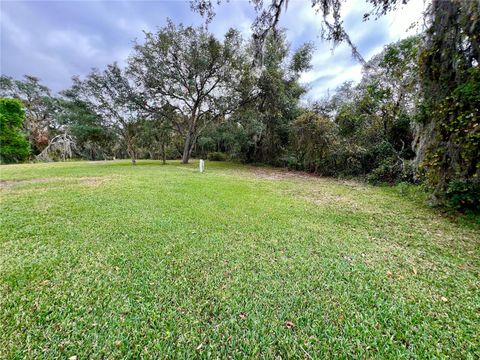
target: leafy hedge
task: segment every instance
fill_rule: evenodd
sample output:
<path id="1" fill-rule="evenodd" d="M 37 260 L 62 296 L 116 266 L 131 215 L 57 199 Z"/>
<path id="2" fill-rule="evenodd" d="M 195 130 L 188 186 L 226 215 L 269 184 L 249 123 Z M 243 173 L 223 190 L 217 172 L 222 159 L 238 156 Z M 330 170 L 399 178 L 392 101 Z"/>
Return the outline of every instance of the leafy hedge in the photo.
<path id="1" fill-rule="evenodd" d="M 25 115 L 22 104 L 19 100 L 15 99 L 0 98 L 0 163 L 12 163 L 21 162 L 28 158 L 30 153 L 29 142 L 22 133 L 22 128 L 25 117 Z"/>
<path id="2" fill-rule="evenodd" d="M 219 152 L 210 152 L 212 153 L 208 153 L 207 158 L 210 161 L 225 161 L 227 160 L 227 156 L 225 153 Z"/>

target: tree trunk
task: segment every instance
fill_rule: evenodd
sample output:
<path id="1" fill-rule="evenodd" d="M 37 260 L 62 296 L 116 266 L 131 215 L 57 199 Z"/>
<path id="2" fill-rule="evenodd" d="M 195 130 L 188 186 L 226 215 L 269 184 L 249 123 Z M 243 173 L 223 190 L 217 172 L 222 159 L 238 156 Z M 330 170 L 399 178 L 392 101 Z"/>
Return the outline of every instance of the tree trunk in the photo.
<path id="1" fill-rule="evenodd" d="M 199 106 L 200 105 L 196 104 L 193 109 L 192 112 L 190 119 L 189 127 L 185 141 L 182 159 L 182 164 L 187 164 L 190 158 L 196 139 L 195 133 L 196 133 L 197 110 Z"/>
<path id="2" fill-rule="evenodd" d="M 190 156 L 190 151 L 191 135 L 190 130 L 187 134 L 185 141 L 183 153 L 182 158 L 182 162 L 183 164 L 187 164 L 189 160 Z"/>
<path id="3" fill-rule="evenodd" d="M 182 164 L 187 164 L 190 158 L 193 148 L 193 146 L 195 142 L 195 138 L 194 133 L 195 133 L 194 129 L 195 123 L 193 119 L 192 122 L 189 128 L 185 141 L 182 159 Z"/>
<path id="4" fill-rule="evenodd" d="M 166 165 L 166 157 L 165 144 L 166 143 L 162 142 L 162 159 L 163 165 Z"/>
<path id="5" fill-rule="evenodd" d="M 192 141 L 191 139 L 191 143 L 189 151 L 188 158 L 190 158 L 195 147 L 196 143 L 196 136 Z"/>
<path id="6" fill-rule="evenodd" d="M 131 160 L 132 161 L 132 165 L 136 165 L 136 156 L 134 151 L 133 150 L 130 154 Z"/>
<path id="7" fill-rule="evenodd" d="M 132 165 L 136 165 L 136 155 L 134 147 L 131 143 L 130 140 L 127 145 L 127 151 L 131 159 L 132 163 Z"/>

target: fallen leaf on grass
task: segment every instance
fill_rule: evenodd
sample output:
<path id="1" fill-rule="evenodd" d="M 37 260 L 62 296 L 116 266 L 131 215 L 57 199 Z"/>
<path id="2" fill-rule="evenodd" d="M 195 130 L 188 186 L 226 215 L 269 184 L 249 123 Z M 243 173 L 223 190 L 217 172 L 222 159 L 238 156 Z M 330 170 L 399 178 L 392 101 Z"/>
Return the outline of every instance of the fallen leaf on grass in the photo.
<path id="1" fill-rule="evenodd" d="M 394 274 L 390 271 L 387 271 L 386 273 L 388 277 L 392 277 L 393 275 Z"/>
<path id="2" fill-rule="evenodd" d="M 239 316 L 242 320 L 246 318 L 248 316 L 244 313 L 242 311 L 239 315 Z"/>
<path id="3" fill-rule="evenodd" d="M 198 351 L 202 349 L 203 345 L 203 343 L 202 343 L 198 345 L 196 349 Z"/>
<path id="4" fill-rule="evenodd" d="M 412 270 L 415 275 L 417 275 L 417 269 L 414 267 Z"/>
<path id="5" fill-rule="evenodd" d="M 442 296 L 441 299 L 443 302 L 448 302 L 448 299 L 446 297 Z"/>

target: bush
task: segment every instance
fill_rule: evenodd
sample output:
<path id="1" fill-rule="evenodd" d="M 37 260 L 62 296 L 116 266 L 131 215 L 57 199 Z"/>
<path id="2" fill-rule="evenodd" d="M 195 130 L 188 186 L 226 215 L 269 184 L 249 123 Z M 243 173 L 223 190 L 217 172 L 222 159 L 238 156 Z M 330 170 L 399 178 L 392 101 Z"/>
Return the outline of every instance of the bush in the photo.
<path id="1" fill-rule="evenodd" d="M 470 180 L 452 180 L 448 185 L 447 190 L 445 196 L 447 201 L 447 205 L 451 208 L 461 211 L 467 210 L 471 210 L 478 211 L 480 207 L 480 181 Z"/>
<path id="2" fill-rule="evenodd" d="M 291 126 L 290 139 L 290 143 L 291 153 L 290 158 L 286 161 L 288 166 L 293 169 L 300 169 L 325 175 L 331 175 L 332 171 L 330 162 L 336 141 L 336 131 L 335 124 L 328 119 L 312 112 L 306 112 L 295 119 Z"/>
<path id="3" fill-rule="evenodd" d="M 303 167 L 301 163 L 297 158 L 295 155 L 289 155 L 286 159 L 286 167 L 290 170 L 303 170 Z"/>
<path id="4" fill-rule="evenodd" d="M 28 157 L 30 152 L 29 143 L 21 131 L 25 115 L 20 101 L 15 99 L 0 98 L 0 162 L 5 163 L 12 163 L 24 161 Z"/>
<path id="5" fill-rule="evenodd" d="M 399 179 L 401 175 L 402 170 L 402 166 L 400 161 L 394 158 L 388 158 L 381 162 L 379 166 L 370 173 L 367 178 L 368 182 L 375 185 L 383 183 L 387 183 L 392 185 L 396 183 Z"/>
<path id="6" fill-rule="evenodd" d="M 412 162 L 407 160 L 400 160 L 399 158 L 391 157 L 393 158 L 388 158 L 381 162 L 381 164 L 368 175 L 367 180 L 372 184 L 376 184 L 387 183 L 391 185 L 401 182 L 414 184 L 415 183 L 419 183 L 419 177 Z"/>
<path id="7" fill-rule="evenodd" d="M 227 156 L 225 153 L 219 152 L 210 152 L 212 153 L 208 153 L 207 158 L 210 161 L 225 161 L 227 160 Z"/>

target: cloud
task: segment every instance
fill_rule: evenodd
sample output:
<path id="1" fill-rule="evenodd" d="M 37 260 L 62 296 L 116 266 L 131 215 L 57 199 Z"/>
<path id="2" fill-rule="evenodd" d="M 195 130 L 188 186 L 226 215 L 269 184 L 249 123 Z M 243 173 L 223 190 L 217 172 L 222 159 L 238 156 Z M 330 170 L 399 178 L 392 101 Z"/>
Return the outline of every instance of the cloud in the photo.
<path id="1" fill-rule="evenodd" d="M 1 17 L 0 24 L 1 43 L 7 42 L 16 47 L 21 48 L 25 47 L 30 46 L 31 41 L 30 34 L 15 23 L 13 19 L 7 14 L 5 14 Z"/>
<path id="2" fill-rule="evenodd" d="M 38 1 L 0 1 L 1 51 L 0 61 L 1 73 L 19 78 L 26 74 L 36 75 L 55 91 L 70 87 L 72 75 L 85 76 L 92 67 L 103 68 L 114 61 L 125 64 L 135 39 L 143 40 L 143 30 L 154 31 L 165 24 L 166 18 L 171 18 L 174 22 L 189 25 L 202 25 L 203 19 L 197 14 L 192 12 L 188 1 L 98 1 Z M 313 98 L 322 96 L 347 80 L 358 81 L 361 77 L 361 67 L 351 56 L 349 48 L 343 44 L 332 50 L 332 44 L 320 41 L 321 17 L 311 8 L 309 0 L 301 1 L 290 1 L 288 8 L 281 17 L 280 26 L 287 28 L 287 38 L 294 49 L 306 42 L 313 42 L 316 48 L 312 61 L 313 69 L 302 75 L 301 80 L 310 89 L 306 97 Z M 405 31 L 411 22 L 419 18 L 424 5 L 420 0 L 412 1 L 397 12 L 388 15 L 377 21 L 361 22 L 362 16 L 369 8 L 363 1 L 349 0 L 344 5 L 343 12 L 346 28 L 364 56 L 369 58 L 382 49 L 383 45 L 411 34 L 413 30 Z M 219 38 L 231 27 L 238 28 L 247 38 L 251 33 L 250 25 L 255 15 L 252 5 L 246 1 L 224 2 L 217 10 L 217 15 L 208 28 Z"/>
<path id="3" fill-rule="evenodd" d="M 369 5 L 363 2 L 352 0 L 348 0 L 342 9 L 342 15 L 344 19 L 344 26 L 352 41 L 358 48 L 363 57 L 367 60 L 382 50 L 385 45 L 414 34 L 418 31 L 418 27 L 410 28 L 411 23 L 420 18 L 425 5 L 423 1 L 411 1 L 406 5 L 376 20 L 362 21 L 363 15 L 371 9 Z M 351 81 L 358 82 L 362 76 L 362 67 L 357 60 L 352 58 L 350 48 L 344 44 L 334 47 L 332 43 L 322 42 L 319 36 L 321 29 L 320 16 L 305 6 L 301 12 L 303 20 L 304 13 L 306 21 L 299 25 L 302 29 L 298 34 L 309 34 L 311 39 L 313 33 L 317 34 L 316 50 L 312 59 L 313 68 L 301 76 L 301 81 L 309 86 L 309 91 L 305 97 L 309 100 L 322 97 L 332 92 L 345 81 Z M 289 24 L 294 27 L 295 20 L 293 15 Z"/>

